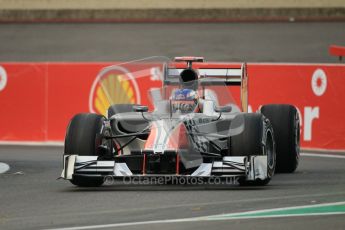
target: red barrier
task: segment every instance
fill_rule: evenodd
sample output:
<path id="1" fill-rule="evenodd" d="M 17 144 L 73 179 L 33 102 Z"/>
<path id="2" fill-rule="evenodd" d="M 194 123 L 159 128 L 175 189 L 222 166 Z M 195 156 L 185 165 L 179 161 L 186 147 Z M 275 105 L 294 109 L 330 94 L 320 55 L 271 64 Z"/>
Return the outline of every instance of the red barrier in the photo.
<path id="1" fill-rule="evenodd" d="M 304 65 L 290 64 L 286 65 L 280 64 L 276 65 L 272 64 L 253 64 L 248 68 L 249 80 L 249 103 L 255 111 L 260 104 L 275 103 L 287 103 L 295 105 L 299 110 L 300 116 L 302 123 L 301 143 L 303 147 L 329 149 L 345 149 L 345 121 L 343 118 L 345 112 L 343 103 L 345 99 L 345 65 L 314 65 L 310 64 Z"/>
<path id="2" fill-rule="evenodd" d="M 46 119 L 46 111 L 47 99 L 45 89 L 46 91 L 46 81 L 47 65 L 43 64 L 4 64 L 0 69 L 1 76 L 0 79 L 0 127 L 0 140 L 47 140 L 47 129 L 45 129 Z"/>
<path id="3" fill-rule="evenodd" d="M 83 112 L 103 112 L 106 105 L 102 99 L 102 92 L 98 86 L 97 75 L 101 69 L 111 63 L 0 63 L 0 141 L 63 141 L 66 127 L 70 118 L 76 113 Z M 328 149 L 345 149 L 345 121 L 342 117 L 345 111 L 342 103 L 345 99 L 345 65 L 337 64 L 332 65 L 326 64 L 262 64 L 252 63 L 248 65 L 249 85 L 249 102 L 251 111 L 256 111 L 260 105 L 271 103 L 286 103 L 293 104 L 298 107 L 302 123 L 301 136 L 302 147 Z M 146 92 L 151 87 L 160 87 L 161 83 L 153 76 L 155 71 L 151 71 L 148 78 L 131 80 L 129 85 L 121 85 L 127 101 L 145 104 L 149 103 Z M 223 68 L 230 64 L 222 63 Z M 111 80 L 111 76 L 105 78 Z"/>

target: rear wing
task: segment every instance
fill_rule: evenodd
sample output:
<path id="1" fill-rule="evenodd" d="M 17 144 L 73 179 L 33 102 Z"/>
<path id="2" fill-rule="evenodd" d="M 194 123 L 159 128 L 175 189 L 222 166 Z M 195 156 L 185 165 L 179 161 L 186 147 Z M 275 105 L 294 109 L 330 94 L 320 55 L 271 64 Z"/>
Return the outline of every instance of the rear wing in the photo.
<path id="1" fill-rule="evenodd" d="M 241 85 L 242 79 L 242 68 L 237 68 L 239 69 L 198 69 L 199 77 L 198 81 L 202 85 Z M 180 84 L 179 79 L 181 72 L 185 69 L 168 68 L 167 71 L 166 77 L 164 80 L 164 84 L 167 85 L 178 85 Z"/>
<path id="2" fill-rule="evenodd" d="M 243 113 L 248 111 L 248 83 L 247 66 L 244 62 L 240 67 L 236 68 L 235 67 L 227 68 L 195 68 L 198 72 L 199 76 L 198 81 L 201 86 L 215 85 L 224 86 L 224 85 L 229 86 L 241 86 L 241 104 Z M 184 68 L 171 68 L 167 66 L 165 70 L 163 85 L 180 85 L 180 75 Z"/>

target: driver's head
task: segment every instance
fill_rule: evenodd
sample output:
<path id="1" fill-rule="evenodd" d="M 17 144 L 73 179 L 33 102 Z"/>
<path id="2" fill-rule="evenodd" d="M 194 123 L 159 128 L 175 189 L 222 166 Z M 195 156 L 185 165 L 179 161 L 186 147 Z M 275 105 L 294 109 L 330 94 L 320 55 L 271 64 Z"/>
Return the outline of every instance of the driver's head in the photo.
<path id="1" fill-rule="evenodd" d="M 180 83 L 182 87 L 182 88 L 189 89 L 197 90 L 198 86 L 198 74 L 195 69 L 190 68 L 186 68 L 188 69 L 184 69 L 180 74 Z"/>
<path id="2" fill-rule="evenodd" d="M 173 109 L 175 110 L 173 111 L 179 111 L 183 113 L 187 113 L 194 112 L 197 110 L 198 104 L 198 97 L 197 92 L 191 89 L 179 89 L 175 91 L 174 90 L 171 100 Z"/>

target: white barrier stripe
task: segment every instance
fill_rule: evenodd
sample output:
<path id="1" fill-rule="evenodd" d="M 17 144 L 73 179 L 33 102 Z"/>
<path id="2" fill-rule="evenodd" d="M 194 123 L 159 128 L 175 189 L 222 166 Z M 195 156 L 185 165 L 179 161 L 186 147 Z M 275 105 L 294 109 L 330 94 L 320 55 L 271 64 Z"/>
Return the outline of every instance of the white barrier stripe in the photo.
<path id="1" fill-rule="evenodd" d="M 305 149 L 309 151 L 307 152 L 301 153 L 301 156 L 314 157 L 335 158 L 341 159 L 345 159 L 345 150 L 327 150 L 321 149 L 323 150 L 311 149 Z M 63 147 L 65 142 L 61 141 L 41 141 L 43 142 L 35 141 L 0 141 L 0 145 L 9 146 L 40 146 Z M 315 152 L 321 152 L 319 153 L 310 153 L 308 152 L 313 150 L 315 150 Z M 326 153 L 328 152 L 328 151 L 332 153 L 339 153 L 339 155 Z"/>
<path id="2" fill-rule="evenodd" d="M 56 147 L 64 146 L 64 142 L 62 141 L 41 141 L 43 142 L 37 141 L 0 141 L 0 145 L 17 146 L 58 146 Z"/>
<path id="3" fill-rule="evenodd" d="M 345 155 L 341 155 L 329 154 L 323 154 L 307 153 L 301 153 L 301 156 L 312 157 L 330 158 L 332 158 L 345 159 Z"/>
<path id="4" fill-rule="evenodd" d="M 345 154 L 345 149 L 330 149 L 314 148 L 301 148 L 300 151 L 302 153 L 329 153 L 327 154 L 331 153 L 335 153 L 336 154 L 340 153 L 341 154 Z"/>
<path id="5" fill-rule="evenodd" d="M 56 147 L 64 146 L 64 141 L 0 141 L 0 145 L 4 145 L 13 146 L 17 145 L 20 146 L 58 146 Z M 301 148 L 302 155 L 308 153 L 314 154 L 315 153 L 316 153 L 331 155 L 328 153 L 343 154 L 345 155 L 345 149 L 333 150 L 335 149 L 329 149 L 309 148 Z"/>

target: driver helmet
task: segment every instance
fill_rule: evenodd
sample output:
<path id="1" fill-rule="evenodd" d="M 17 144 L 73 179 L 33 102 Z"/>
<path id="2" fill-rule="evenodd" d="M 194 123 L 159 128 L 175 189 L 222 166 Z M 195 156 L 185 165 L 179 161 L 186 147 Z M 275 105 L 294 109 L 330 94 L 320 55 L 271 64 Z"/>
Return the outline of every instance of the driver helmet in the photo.
<path id="1" fill-rule="evenodd" d="M 179 89 L 174 91 L 171 99 L 172 103 L 172 107 L 174 111 L 179 111 L 183 113 L 187 113 L 194 112 L 197 110 L 198 106 L 198 97 L 197 92 L 191 89 Z"/>

